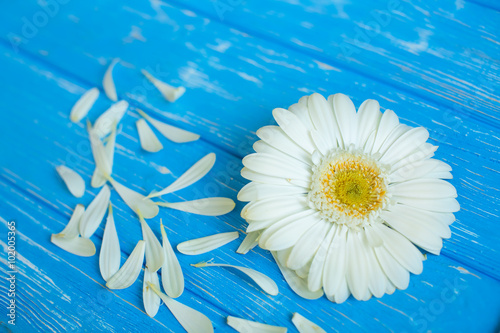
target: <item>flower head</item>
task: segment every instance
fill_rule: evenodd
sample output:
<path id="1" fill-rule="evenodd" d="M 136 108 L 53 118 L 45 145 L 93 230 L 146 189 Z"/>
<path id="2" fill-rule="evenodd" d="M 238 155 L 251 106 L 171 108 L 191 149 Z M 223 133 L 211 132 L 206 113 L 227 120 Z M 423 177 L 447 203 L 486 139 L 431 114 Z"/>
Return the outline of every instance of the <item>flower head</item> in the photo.
<path id="1" fill-rule="evenodd" d="M 287 280 L 303 293 L 323 291 L 330 300 L 341 303 L 351 294 L 357 299 L 365 300 L 408 287 L 410 273 L 419 274 L 422 270 L 423 255 L 417 247 L 439 255 L 443 239 L 451 236 L 449 227 L 459 206 L 455 199 L 457 195 L 454 187 L 443 179 L 452 178 L 447 164 L 431 158 L 437 148 L 426 142 L 430 134 L 423 128 L 414 128 L 401 124 L 393 111 L 380 112 L 378 101 L 370 100 L 364 101 L 357 112 L 351 100 L 341 93 L 329 96 L 328 101 L 318 93 L 302 98 L 288 109 L 274 109 L 273 115 L 279 126 L 265 126 L 256 133 L 261 140 L 254 144 L 255 153 L 244 158 L 242 176 L 252 181 L 239 192 L 239 200 L 251 202 L 242 210 L 242 215 L 249 223 L 248 232 L 258 233 L 259 246 L 272 251 L 281 268 L 287 272 Z"/>

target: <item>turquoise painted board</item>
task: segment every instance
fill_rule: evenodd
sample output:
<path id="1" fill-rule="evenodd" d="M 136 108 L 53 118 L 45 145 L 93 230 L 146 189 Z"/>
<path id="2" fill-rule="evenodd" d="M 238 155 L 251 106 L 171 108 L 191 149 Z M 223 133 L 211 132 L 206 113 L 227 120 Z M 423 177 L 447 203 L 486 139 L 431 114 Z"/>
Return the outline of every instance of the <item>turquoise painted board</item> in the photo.
<path id="1" fill-rule="evenodd" d="M 445 241 L 441 257 L 429 255 L 421 275 L 411 277 L 409 289 L 362 303 L 351 298 L 340 306 L 325 300 L 307 301 L 294 294 L 287 286 L 268 252 L 257 248 L 244 256 L 235 253 L 247 224 L 238 214 L 244 204 L 238 203 L 234 212 L 220 217 L 205 217 L 164 209 L 150 224 L 159 237 L 159 217 L 163 220 L 172 244 L 220 232 L 240 231 L 240 239 L 208 254 L 193 257 L 178 254 L 186 279 L 186 290 L 179 300 L 209 316 L 218 332 L 233 331 L 224 323 L 228 314 L 282 326 L 295 331 L 290 319 L 296 310 L 330 332 L 384 331 L 401 332 L 496 332 L 500 327 L 499 147 L 499 13 L 492 2 L 395 2 L 399 7 L 378 0 L 368 7 L 360 3 L 292 1 L 255 2 L 220 0 L 210 2 L 158 1 L 139 3 L 98 2 L 92 4 L 57 0 L 44 2 L 7 3 L 0 15 L 0 113 L 0 244 L 7 252 L 7 222 L 14 220 L 17 226 L 17 326 L 7 325 L 8 283 L 0 283 L 1 327 L 15 332 L 88 331 L 183 331 L 165 307 L 153 320 L 145 314 L 142 303 L 142 275 L 130 289 L 109 292 L 99 273 L 97 257 L 81 258 L 65 252 L 50 243 L 50 234 L 61 231 L 78 202 L 88 205 L 97 192 L 89 186 L 94 165 L 84 124 L 70 123 L 69 110 L 84 90 L 100 85 L 105 69 L 115 56 L 123 59 L 113 71 L 119 96 L 132 103 L 117 139 L 114 174 L 116 179 L 142 193 L 167 186 L 203 155 L 214 151 L 218 156 L 214 169 L 195 186 L 167 196 L 167 200 L 189 200 L 209 196 L 233 197 L 246 182 L 239 174 L 242 157 L 251 152 L 257 128 L 272 122 L 271 109 L 295 103 L 302 96 L 316 91 L 326 95 L 337 92 L 347 93 L 358 107 L 367 97 L 379 100 L 383 108 L 395 110 L 405 124 L 426 126 L 431 135 L 431 142 L 440 146 L 436 156 L 452 165 L 461 208 L 452 227 L 452 238 Z M 166 122 L 202 134 L 202 140 L 181 145 L 161 139 L 165 149 L 154 155 L 141 150 L 135 125 L 138 107 Z M 140 225 L 131 211 L 114 192 L 112 196 L 123 261 L 128 257 L 140 235 Z M 250 280 L 236 272 L 219 268 L 196 269 L 189 264 L 210 260 L 260 269 L 277 282 L 281 292 L 276 298 L 263 293 Z M 187 93 L 174 104 L 167 103 L 138 71 L 144 67 L 170 84 L 187 86 Z M 87 191 L 82 199 L 72 197 L 58 177 L 54 167 L 63 163 L 79 172 L 87 180 Z M 368 22 L 381 10 L 389 10 L 391 21 L 365 44 L 356 44 L 356 32 L 369 30 Z M 111 103 L 102 95 L 88 116 L 93 122 Z M 93 237 L 99 251 L 104 226 Z M 8 275 L 7 258 L 2 255 L 2 276 Z M 341 45 L 357 47 L 349 57 Z"/>

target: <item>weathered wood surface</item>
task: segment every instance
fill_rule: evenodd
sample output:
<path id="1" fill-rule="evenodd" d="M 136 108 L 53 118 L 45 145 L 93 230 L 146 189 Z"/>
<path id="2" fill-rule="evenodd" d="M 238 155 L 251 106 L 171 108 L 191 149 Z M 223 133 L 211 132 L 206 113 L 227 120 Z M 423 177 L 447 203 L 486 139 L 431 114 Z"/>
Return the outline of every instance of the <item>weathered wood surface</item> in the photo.
<path id="1" fill-rule="evenodd" d="M 154 155 L 141 152 L 134 123 L 139 115 L 131 108 L 124 119 L 122 131 L 118 137 L 114 172 L 117 179 L 141 192 L 164 187 L 207 152 L 217 152 L 216 167 L 201 182 L 166 199 L 191 199 L 216 195 L 234 197 L 245 182 L 239 175 L 241 157 L 250 152 L 257 128 L 271 122 L 271 109 L 292 104 L 301 96 L 316 91 L 326 94 L 341 92 L 349 94 L 358 106 L 365 98 L 377 98 L 383 107 L 395 110 L 405 123 L 428 127 L 434 144 L 440 145 L 437 156 L 451 164 L 462 208 L 440 257 L 429 256 L 422 275 L 412 277 L 409 289 L 363 303 L 351 299 L 339 306 L 324 299 L 312 302 L 299 299 L 286 285 L 268 253 L 257 248 L 245 256 L 236 255 L 237 241 L 206 255 L 191 257 L 178 254 L 186 276 L 186 292 L 180 300 L 208 315 L 219 331 L 231 331 L 224 323 L 227 314 L 290 327 L 291 314 L 297 310 L 330 331 L 422 331 L 493 331 L 500 320 L 499 198 L 498 73 L 498 11 L 474 3 L 452 4 L 404 3 L 406 16 L 395 13 L 395 20 L 383 30 L 398 36 L 398 44 L 387 40 L 387 33 L 373 38 L 354 61 L 336 56 L 338 43 L 350 41 L 346 34 L 368 18 L 371 10 L 359 5 L 344 5 L 345 17 L 330 16 L 319 10 L 305 10 L 300 4 L 279 2 L 269 4 L 242 2 L 221 18 L 211 3 L 152 2 L 139 4 L 61 2 L 55 14 L 31 36 L 22 33 L 25 22 L 44 9 L 38 3 L 7 4 L 0 15 L 0 111 L 4 118 L 0 124 L 0 188 L 1 246 L 6 247 L 6 221 L 16 220 L 18 228 L 18 325 L 14 331 L 51 331 L 104 329 L 112 331 L 182 330 L 166 308 L 154 319 L 147 318 L 142 306 L 141 280 L 125 291 L 108 292 L 98 271 L 97 258 L 78 258 L 50 244 L 50 234 L 62 229 L 76 203 L 88 204 L 97 191 L 89 188 L 83 199 L 73 199 L 55 173 L 55 165 L 68 164 L 88 180 L 94 168 L 84 125 L 69 123 L 69 110 L 80 94 L 92 86 L 99 86 L 106 66 L 114 56 L 124 60 L 114 70 L 119 96 L 170 123 L 202 134 L 202 141 L 180 145 L 161 140 L 166 149 Z M 233 230 L 243 231 L 246 223 L 239 217 L 240 203 L 234 212 L 218 218 L 199 217 L 164 209 L 151 225 L 159 236 L 159 217 L 163 219 L 173 245 L 188 239 Z M 208 259 L 257 268 L 272 277 L 280 287 L 280 296 L 270 298 L 240 274 L 219 268 L 196 269 L 188 264 Z M 141 231 L 134 215 L 113 192 L 112 198 L 124 260 L 131 251 Z M 185 85 L 189 90 L 177 103 L 169 104 L 140 76 L 139 68 L 149 68 L 167 82 Z M 403 47 L 418 40 L 419 16 L 412 15 L 418 6 L 423 11 L 454 14 L 428 16 L 432 34 L 425 48 L 413 53 Z M 89 116 L 93 121 L 110 103 L 102 96 Z M 1 308 L 8 301 L 4 283 L 0 295 Z M 99 250 L 102 227 L 94 238 Z M 373 10 L 387 5 L 382 2 L 373 5 Z M 442 58 L 431 52 L 440 47 Z M 318 28 L 332 26 L 328 34 Z M 313 27 L 300 23 L 314 21 Z M 475 51 L 468 58 L 466 50 Z"/>

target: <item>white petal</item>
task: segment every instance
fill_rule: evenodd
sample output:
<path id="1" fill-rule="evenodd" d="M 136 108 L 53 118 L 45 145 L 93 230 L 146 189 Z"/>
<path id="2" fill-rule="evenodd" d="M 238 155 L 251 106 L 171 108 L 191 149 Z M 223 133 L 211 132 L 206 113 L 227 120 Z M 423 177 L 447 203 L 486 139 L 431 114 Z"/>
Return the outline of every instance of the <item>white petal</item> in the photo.
<path id="1" fill-rule="evenodd" d="M 323 156 L 327 154 L 332 148 L 337 147 L 335 146 L 331 146 L 327 139 L 322 135 L 320 131 L 316 130 L 312 130 L 310 133 L 311 139 L 313 140 L 314 144 L 317 149 L 316 151 L 320 152 Z"/>
<path id="2" fill-rule="evenodd" d="M 386 110 L 383 114 L 380 120 L 372 150 L 371 152 L 374 153 L 378 152 L 382 145 L 385 141 L 389 135 L 399 124 L 399 119 L 395 113 L 391 110 Z"/>
<path id="3" fill-rule="evenodd" d="M 120 267 L 121 257 L 120 246 L 118 237 L 115 225 L 113 216 L 113 212 L 111 203 L 110 202 L 106 225 L 103 236 L 99 259 L 99 266 L 101 275 L 106 282 L 118 271 Z"/>
<path id="4" fill-rule="evenodd" d="M 236 252 L 240 254 L 246 254 L 256 246 L 258 245 L 258 240 L 262 232 L 256 231 L 252 232 L 249 232 L 241 243 Z"/>
<path id="5" fill-rule="evenodd" d="M 279 108 L 273 109 L 273 116 L 280 127 L 296 144 L 303 148 L 306 152 L 311 153 L 315 150 L 314 145 L 309 135 L 309 131 L 297 116 L 287 110 Z"/>
<path id="6" fill-rule="evenodd" d="M 133 284 L 136 280 L 140 273 L 143 265 L 144 260 L 145 248 L 145 242 L 140 239 L 132 252 L 124 264 L 115 275 L 114 275 L 107 281 L 106 286 L 110 289 L 123 289 L 127 288 Z"/>
<path id="7" fill-rule="evenodd" d="M 111 63 L 107 69 L 104 76 L 103 81 L 103 87 L 106 94 L 109 99 L 113 101 L 117 101 L 117 95 L 115 86 L 114 81 L 112 76 L 112 72 L 114 67 L 119 61 L 119 59 L 115 58 Z"/>
<path id="8" fill-rule="evenodd" d="M 374 153 L 378 153 L 381 156 L 385 154 L 399 138 L 411 129 L 412 128 L 408 126 L 403 124 L 400 124 L 393 129 L 393 130 L 387 137 L 377 152 L 374 151 Z"/>
<path id="9" fill-rule="evenodd" d="M 139 113 L 155 127 L 164 136 L 168 139 L 174 142 L 179 143 L 183 143 L 195 141 L 199 139 L 200 135 L 187 131 L 171 125 L 166 124 L 151 117 L 146 114 L 141 110 L 137 109 Z"/>
<path id="10" fill-rule="evenodd" d="M 151 200 L 127 187 L 119 183 L 113 179 L 111 179 L 111 183 L 117 192 L 124 201 L 137 215 L 140 210 L 143 217 L 147 219 L 153 218 L 158 214 L 159 210 L 158 206 Z"/>
<path id="11" fill-rule="evenodd" d="M 436 174 L 449 174 L 449 171 L 451 171 L 451 167 L 447 164 L 439 160 L 433 159 L 417 159 L 413 160 L 407 160 L 407 162 L 398 169 L 391 168 L 391 173 L 389 176 L 389 183 L 399 182 L 407 180 L 426 177 L 427 178 L 444 178 L 437 176 L 438 177 L 432 175 Z"/>
<path id="12" fill-rule="evenodd" d="M 163 301 L 172 313 L 174 316 L 188 333 L 213 333 L 213 328 L 212 324 L 209 319 L 205 315 L 181 303 L 174 300 L 163 293 L 156 287 L 150 283 L 149 287 L 150 286 Z"/>
<path id="13" fill-rule="evenodd" d="M 111 133 L 112 129 L 116 127 L 121 120 L 125 114 L 129 106 L 128 102 L 124 100 L 115 103 L 103 113 L 99 117 L 95 122 L 93 127 L 99 137 L 102 138 Z"/>
<path id="14" fill-rule="evenodd" d="M 457 198 L 457 193 L 455 187 L 448 182 L 440 179 L 424 179 L 416 179 L 396 184 L 390 185 L 389 188 L 393 195 L 412 198 L 432 199 L 453 198 Z"/>
<path id="15" fill-rule="evenodd" d="M 236 269 L 247 275 L 250 278 L 258 285 L 267 293 L 274 296 L 279 293 L 278 287 L 274 281 L 270 278 L 262 273 L 255 270 L 249 268 L 231 265 L 225 264 L 210 263 L 204 262 L 196 264 L 192 264 L 192 266 L 200 268 L 205 267 L 228 267 Z"/>
<path id="16" fill-rule="evenodd" d="M 381 267 L 386 275 L 395 287 L 403 290 L 407 288 L 409 283 L 409 272 L 401 266 L 398 262 L 389 252 L 385 247 L 375 247 L 374 250 Z"/>
<path id="17" fill-rule="evenodd" d="M 241 171 L 241 176 L 249 180 L 264 184 L 283 185 L 294 185 L 308 189 L 310 185 L 310 181 L 302 181 L 287 179 L 279 177 L 275 177 L 256 172 L 245 167 Z"/>
<path id="18" fill-rule="evenodd" d="M 323 291 L 320 289 L 316 291 L 310 291 L 305 280 L 296 275 L 293 271 L 287 268 L 280 263 L 276 256 L 276 252 L 272 251 L 272 254 L 283 276 L 290 287 L 295 293 L 303 298 L 308 299 L 317 299 L 323 296 Z"/>
<path id="19" fill-rule="evenodd" d="M 184 288 L 184 278 L 183 273 L 181 267 L 169 241 L 163 224 L 161 224 L 161 230 L 163 243 L 163 247 L 165 254 L 165 260 L 161 270 L 162 284 L 165 291 L 169 297 L 176 298 L 180 296 L 183 292 Z"/>
<path id="20" fill-rule="evenodd" d="M 320 290 L 323 285 L 323 275 L 325 264 L 330 246 L 332 240 L 336 234 L 338 228 L 336 224 L 332 224 L 332 228 L 331 228 L 326 236 L 321 243 L 314 256 L 311 265 L 307 281 L 308 289 L 311 290 Z"/>
<path id="21" fill-rule="evenodd" d="M 143 149 L 149 152 L 157 152 L 164 148 L 163 146 L 145 120 L 141 118 L 136 123 L 137 128 L 142 149 Z"/>
<path id="22" fill-rule="evenodd" d="M 179 98 L 185 93 L 185 88 L 181 86 L 176 88 L 164 82 L 159 80 L 151 75 L 150 73 L 143 69 L 142 68 L 141 72 L 162 94 L 167 101 L 171 102 L 175 102 Z"/>
<path id="23" fill-rule="evenodd" d="M 360 244 L 362 246 L 362 250 L 365 254 L 367 259 L 367 274 L 369 278 L 369 292 L 373 294 L 373 296 L 380 298 L 384 295 L 387 288 L 387 284 L 389 283 L 388 279 L 379 264 L 374 251 L 368 240 L 367 234 L 370 234 L 365 231 L 360 231 L 364 233 L 363 238 Z M 370 226 L 365 229 L 372 229 L 372 227 Z M 372 235 L 376 233 L 372 231 Z"/>
<path id="24" fill-rule="evenodd" d="M 231 232 L 221 233 L 213 235 L 187 241 L 181 243 L 177 245 L 177 250 L 182 253 L 188 255 L 196 255 L 206 253 L 213 250 L 223 246 L 239 237 L 239 233 L 237 231 Z"/>
<path id="25" fill-rule="evenodd" d="M 346 281 L 347 267 L 347 238 L 348 228 L 343 226 L 338 228 L 335 236 L 328 248 L 328 251 L 324 266 L 323 278 L 323 286 L 325 293 L 329 299 L 336 297 L 339 292 L 344 290 L 345 286 L 341 285 Z"/>
<path id="26" fill-rule="evenodd" d="M 79 256 L 87 257 L 92 256 L 96 253 L 96 249 L 94 243 L 90 239 L 77 236 L 78 237 L 59 237 L 53 234 L 51 237 L 51 242 L 66 251 Z"/>
<path id="27" fill-rule="evenodd" d="M 391 167 L 391 171 L 395 171 L 401 168 L 411 168 L 416 166 L 418 169 L 418 164 L 420 161 L 424 161 L 434 156 L 434 152 L 439 148 L 427 142 L 421 145 L 416 149 L 412 153 L 406 157 L 395 163 Z"/>
<path id="28" fill-rule="evenodd" d="M 308 107 L 311 119 L 319 135 L 324 138 L 327 146 L 333 148 L 338 146 L 343 147 L 343 143 L 338 124 L 332 107 L 323 96 L 317 93 L 313 93 L 308 100 Z"/>
<path id="29" fill-rule="evenodd" d="M 240 215 L 245 219 L 253 220 L 272 219 L 277 219 L 285 217 L 304 210 L 308 208 L 306 196 L 287 196 L 264 199 L 250 203 L 243 208 Z"/>
<path id="30" fill-rule="evenodd" d="M 150 284 L 154 285 L 158 289 L 160 289 L 158 275 L 156 272 L 152 272 L 146 267 L 144 271 L 143 292 L 143 301 L 146 312 L 150 317 L 154 317 L 157 313 L 159 309 L 161 301 L 160 297 L 155 293 L 149 285 Z"/>
<path id="31" fill-rule="evenodd" d="M 296 270 L 303 266 L 313 258 L 316 252 L 320 246 L 323 240 L 331 229 L 332 225 L 329 221 L 322 221 L 304 233 L 301 237 L 293 247 L 289 257 L 286 263 L 287 267 L 293 270 Z"/>
<path id="32" fill-rule="evenodd" d="M 139 210 L 139 218 L 141 225 L 142 232 L 143 238 L 145 242 L 146 266 L 151 272 L 156 272 L 164 265 L 165 259 L 165 252 L 156 236 L 151 229 L 148 224 L 143 218 Z"/>
<path id="33" fill-rule="evenodd" d="M 415 149 L 419 148 L 422 144 L 426 142 L 429 136 L 428 131 L 422 127 L 413 128 L 408 131 L 399 137 L 391 146 L 380 159 L 380 162 L 386 164 L 394 164 L 399 161 L 403 159 L 412 153 Z"/>
<path id="34" fill-rule="evenodd" d="M 306 165 L 291 158 L 287 159 L 282 156 L 278 156 L 266 153 L 256 153 L 245 156 L 242 161 L 244 166 L 256 172 L 271 176 L 289 179 L 297 179 L 306 182 L 310 182 L 311 174 L 311 168 Z"/>
<path id="35" fill-rule="evenodd" d="M 352 144 L 356 143 L 357 129 L 356 109 L 353 103 L 350 98 L 343 94 L 339 93 L 328 97 L 328 101 L 332 107 L 335 115 L 344 145 L 345 148 Z"/>
<path id="36" fill-rule="evenodd" d="M 85 183 L 82 177 L 78 173 L 71 169 L 63 165 L 56 167 L 58 173 L 65 183 L 68 189 L 72 195 L 78 198 L 82 197 L 85 192 Z"/>
<path id="37" fill-rule="evenodd" d="M 364 147 L 368 139 L 371 134 L 375 135 L 381 119 L 382 115 L 378 101 L 369 99 L 364 101 L 359 108 L 356 118 L 357 118 L 357 128 L 356 147 Z"/>
<path id="38" fill-rule="evenodd" d="M 107 179 L 107 178 L 111 176 L 111 172 L 112 170 L 111 166 L 111 162 L 108 158 L 108 154 L 107 154 L 103 144 L 96 131 L 91 127 L 90 122 L 87 122 L 87 128 L 91 145 L 92 152 L 96 166 L 99 170 L 103 178 Z"/>
<path id="39" fill-rule="evenodd" d="M 270 325 L 235 317 L 229 316 L 227 318 L 227 324 L 231 327 L 237 331 L 241 333 L 286 333 L 288 328 L 283 327 Z"/>
<path id="40" fill-rule="evenodd" d="M 220 197 L 214 197 L 212 198 L 207 198 L 190 201 L 178 202 L 173 203 L 167 202 L 157 202 L 157 205 L 174 209 L 186 212 L 191 213 L 207 216 L 217 216 L 226 214 L 232 211 L 235 207 L 235 203 L 232 199 Z"/>
<path id="41" fill-rule="evenodd" d="M 109 167 L 109 176 L 111 176 L 113 167 L 116 138 L 116 128 L 114 128 L 111 133 L 104 148 L 104 155 L 106 160 Z M 91 183 L 91 187 L 98 188 L 104 185 L 107 180 L 97 166 L 96 167 L 92 176 Z M 100 147 L 96 149 L 101 149 Z"/>
<path id="42" fill-rule="evenodd" d="M 293 314 L 292 321 L 295 326 L 299 332 L 300 333 L 325 333 L 327 332 L 316 324 L 296 312 L 296 313 Z"/>
<path id="43" fill-rule="evenodd" d="M 421 198 L 413 198 L 407 197 L 393 196 L 393 200 L 398 203 L 417 208 L 434 212 L 451 213 L 459 211 L 460 207 L 456 199 L 452 198 L 433 199 Z"/>
<path id="44" fill-rule="evenodd" d="M 347 257 L 346 278 L 349 289 L 354 297 L 359 300 L 367 300 L 365 297 L 369 288 L 368 266 L 366 256 L 361 245 L 361 241 L 359 237 L 360 232 L 350 231 L 349 230 L 347 238 Z M 369 294 L 370 298 L 371 294 Z"/>
<path id="45" fill-rule="evenodd" d="M 78 122 L 86 116 L 96 101 L 99 96 L 99 92 L 98 88 L 94 87 L 86 92 L 80 98 L 73 106 L 70 115 L 70 120 L 75 123 Z"/>
<path id="46" fill-rule="evenodd" d="M 86 238 L 90 238 L 98 228 L 106 212 L 109 203 L 110 195 L 110 189 L 106 184 L 100 191 L 89 205 L 83 215 L 81 219 L 79 227 L 80 235 Z"/>
<path id="47" fill-rule="evenodd" d="M 265 126 L 260 128 L 257 132 L 257 136 L 265 142 L 270 145 L 289 156 L 294 158 L 300 161 L 310 163 L 311 155 L 289 138 L 280 127 L 276 126 Z"/>
<path id="48" fill-rule="evenodd" d="M 277 196 L 284 196 L 296 194 L 304 194 L 308 191 L 301 187 L 290 185 L 284 185 L 264 184 L 252 182 L 244 186 L 240 191 L 237 197 L 239 201 L 254 201 Z"/>
<path id="49" fill-rule="evenodd" d="M 308 101 L 309 96 L 304 96 L 299 103 L 296 103 L 292 105 L 288 108 L 288 110 L 297 116 L 305 127 L 309 130 L 313 130 L 314 126 L 310 117 L 309 111 L 307 107 Z"/>
<path id="50" fill-rule="evenodd" d="M 63 237 L 70 238 L 77 237 L 79 234 L 79 226 L 82 215 L 83 216 L 85 209 L 83 205 L 81 204 L 77 204 L 68 223 L 64 229 L 59 233 L 57 234 L 52 234 L 56 237 Z"/>
<path id="51" fill-rule="evenodd" d="M 214 164 L 217 156 L 213 153 L 209 153 L 197 162 L 192 166 L 170 185 L 164 189 L 158 192 L 151 193 L 148 198 L 156 197 L 182 189 L 194 183 L 199 180 L 207 174 L 212 168 Z"/>

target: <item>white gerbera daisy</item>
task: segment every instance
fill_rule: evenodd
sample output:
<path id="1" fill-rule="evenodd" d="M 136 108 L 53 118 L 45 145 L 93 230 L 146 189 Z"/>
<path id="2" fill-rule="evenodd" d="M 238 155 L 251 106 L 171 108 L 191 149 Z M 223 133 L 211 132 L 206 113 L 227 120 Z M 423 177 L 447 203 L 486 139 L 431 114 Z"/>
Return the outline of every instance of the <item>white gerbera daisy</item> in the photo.
<path id="1" fill-rule="evenodd" d="M 244 158 L 242 176 L 252 181 L 239 192 L 238 199 L 249 202 L 240 213 L 250 223 L 247 232 L 259 232 L 259 246 L 273 252 L 293 289 L 301 295 L 322 295 L 321 288 L 331 301 L 342 303 L 351 293 L 357 300 L 368 300 L 372 296 L 380 297 L 395 290 L 408 288 L 409 273 L 420 274 L 424 257 L 416 246 L 433 254 L 439 254 L 443 239 L 451 236 L 449 226 L 455 219 L 452 213 L 459 210 L 455 188 L 443 179 L 452 178 L 448 164 L 431 158 L 437 148 L 426 142 L 429 134 L 423 127 L 414 128 L 401 124 L 394 111 L 386 110 L 382 115 L 378 101 L 371 100 L 364 101 L 357 112 L 351 100 L 341 93 L 329 96 L 328 101 L 318 93 L 302 98 L 287 110 L 279 108 L 272 113 L 279 126 L 266 126 L 258 130 L 257 134 L 261 140 L 254 144 L 255 153 Z"/>

